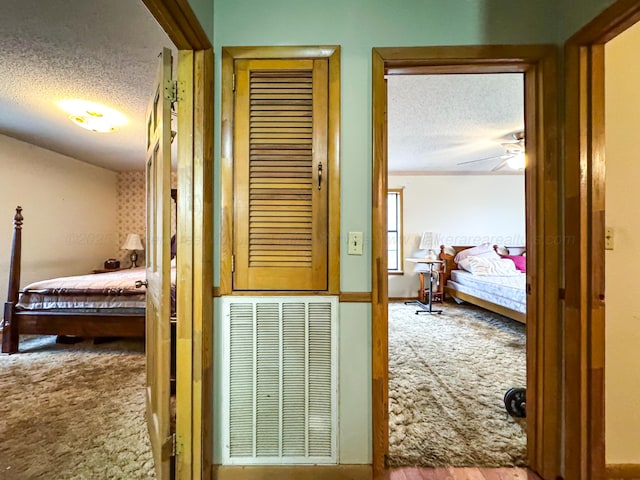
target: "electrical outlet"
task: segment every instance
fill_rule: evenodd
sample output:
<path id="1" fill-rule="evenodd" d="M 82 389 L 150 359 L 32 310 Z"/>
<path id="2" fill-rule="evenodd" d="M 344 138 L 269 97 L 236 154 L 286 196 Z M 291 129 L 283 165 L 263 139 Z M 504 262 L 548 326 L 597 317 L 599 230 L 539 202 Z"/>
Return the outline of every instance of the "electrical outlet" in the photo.
<path id="1" fill-rule="evenodd" d="M 363 255 L 363 232 L 348 232 L 348 255 Z"/>
<path id="2" fill-rule="evenodd" d="M 614 231 L 613 227 L 606 227 L 605 230 L 605 250 L 613 250 L 614 248 Z"/>

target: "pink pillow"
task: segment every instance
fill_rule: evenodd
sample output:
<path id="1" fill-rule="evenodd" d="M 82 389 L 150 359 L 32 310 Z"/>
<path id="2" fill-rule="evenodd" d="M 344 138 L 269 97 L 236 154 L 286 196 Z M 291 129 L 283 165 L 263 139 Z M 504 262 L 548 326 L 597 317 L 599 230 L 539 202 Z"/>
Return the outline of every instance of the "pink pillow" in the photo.
<path id="1" fill-rule="evenodd" d="M 526 273 L 526 257 L 521 255 L 507 255 L 501 254 L 500 257 L 503 258 L 507 258 L 513 261 L 517 270 L 521 271 Z"/>

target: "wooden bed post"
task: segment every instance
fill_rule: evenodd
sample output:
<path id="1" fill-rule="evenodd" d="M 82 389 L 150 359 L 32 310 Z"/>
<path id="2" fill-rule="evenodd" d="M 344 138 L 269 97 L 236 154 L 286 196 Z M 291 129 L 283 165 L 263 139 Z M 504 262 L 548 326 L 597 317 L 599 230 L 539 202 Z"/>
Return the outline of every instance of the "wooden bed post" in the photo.
<path id="1" fill-rule="evenodd" d="M 17 206 L 14 218 L 14 231 L 10 262 L 8 292 L 7 299 L 4 310 L 4 321 L 2 341 L 2 353 L 18 353 L 19 331 L 19 325 L 14 320 L 13 314 L 15 305 L 18 301 L 21 267 L 21 235 L 23 219 L 21 206 Z"/>

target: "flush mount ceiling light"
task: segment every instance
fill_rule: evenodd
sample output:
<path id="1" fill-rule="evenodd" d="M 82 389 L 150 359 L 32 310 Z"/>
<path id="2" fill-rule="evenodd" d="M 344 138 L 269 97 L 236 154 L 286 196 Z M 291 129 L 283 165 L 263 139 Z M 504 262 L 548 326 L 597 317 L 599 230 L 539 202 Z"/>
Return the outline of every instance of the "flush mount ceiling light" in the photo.
<path id="1" fill-rule="evenodd" d="M 58 104 L 63 110 L 69 114 L 69 118 L 76 124 L 88 130 L 103 133 L 111 132 L 127 123 L 127 118 L 119 112 L 103 105 L 87 101 L 86 100 L 61 100 Z"/>

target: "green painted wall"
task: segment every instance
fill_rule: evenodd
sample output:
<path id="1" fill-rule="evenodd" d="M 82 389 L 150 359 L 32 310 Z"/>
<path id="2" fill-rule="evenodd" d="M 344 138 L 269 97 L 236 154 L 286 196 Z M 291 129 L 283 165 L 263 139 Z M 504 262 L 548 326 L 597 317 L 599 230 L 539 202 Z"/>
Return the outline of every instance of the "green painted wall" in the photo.
<path id="1" fill-rule="evenodd" d="M 343 291 L 369 291 L 371 287 L 370 255 L 371 221 L 371 53 L 372 47 L 395 46 L 561 43 L 612 2 L 612 0 L 395 0 L 329 0 L 312 2 L 308 0 L 214 0 L 188 0 L 215 45 L 215 192 L 219 195 L 221 46 L 338 44 L 342 47 L 341 80 L 342 91 L 341 166 L 341 215 L 342 245 L 346 247 L 346 231 L 364 231 L 366 244 L 363 256 L 347 256 L 345 247 L 341 256 L 341 287 Z M 339 451 L 340 463 L 369 463 L 371 459 L 371 370 L 370 365 L 371 307 L 363 304 L 342 304 L 340 309 L 339 370 L 340 440 Z M 216 352 L 221 352 L 219 322 L 217 317 L 215 324 Z M 219 422 L 214 418 L 215 444 L 220 445 Z M 216 256 L 214 278 L 219 283 L 219 260 Z M 220 212 L 215 211 L 214 218 L 217 240 Z M 220 393 L 218 381 L 213 400 L 219 405 Z M 220 451 L 217 447 L 213 455 L 219 460 Z M 223 373 L 218 370 L 215 374 L 217 381 Z"/>
<path id="2" fill-rule="evenodd" d="M 371 49 L 376 46 L 449 45 L 504 43 L 548 43 L 554 41 L 555 31 L 548 19 L 549 10 L 539 6 L 557 4 L 551 0 L 531 2 L 527 0 L 516 1 L 422 0 L 405 0 L 394 2 L 383 0 L 327 0 L 321 3 L 295 0 L 217 0 L 215 4 L 214 37 L 216 56 L 216 145 L 220 145 L 220 52 L 222 46 L 330 44 L 341 45 L 342 51 L 342 142 L 341 148 L 342 176 L 341 231 L 364 231 L 368 247 L 370 238 L 371 128 Z M 342 255 L 342 290 L 347 291 L 365 291 L 370 289 L 370 250 L 366 248 L 362 257 Z M 218 162 L 220 153 L 217 147 L 216 158 Z"/>
<path id="3" fill-rule="evenodd" d="M 216 59 L 215 157 L 217 166 L 220 160 L 220 122 L 221 46 L 330 44 L 341 46 L 342 127 L 341 132 L 341 217 L 342 245 L 346 247 L 346 231 L 365 231 L 365 251 L 363 256 L 347 256 L 345 247 L 341 256 L 341 287 L 343 291 L 371 291 L 370 255 L 371 219 L 371 51 L 376 46 L 412 46 L 518 43 L 552 43 L 557 33 L 548 19 L 549 12 L 557 3 L 553 1 L 532 1 L 408 0 L 327 0 L 323 2 L 292 0 L 216 0 L 214 8 L 214 40 Z M 342 304 L 340 310 L 340 339 L 339 392 L 340 420 L 339 455 L 341 464 L 369 463 L 371 459 L 371 345 L 371 309 L 369 305 L 355 304 Z"/>
<path id="4" fill-rule="evenodd" d="M 188 0 L 189 4 L 211 42 L 213 38 L 213 11 L 214 7 L 213 0 Z"/>
<path id="5" fill-rule="evenodd" d="M 559 18 L 560 20 L 558 30 L 559 32 L 558 43 L 563 43 L 581 28 L 605 9 L 616 1 L 614 0 L 563 0 Z"/>

